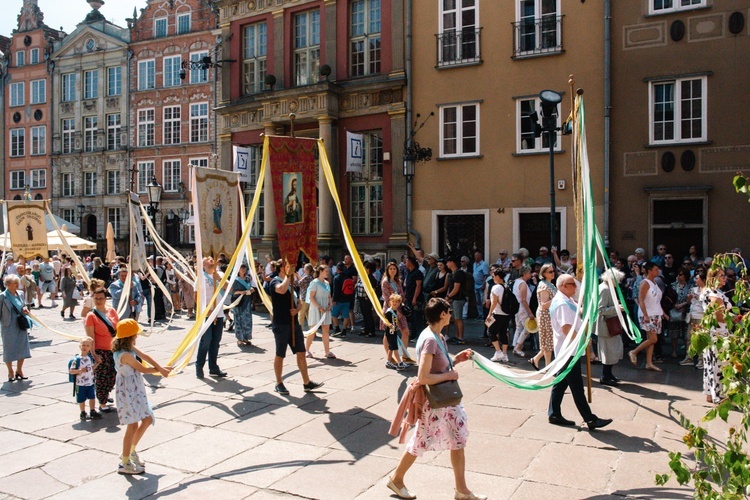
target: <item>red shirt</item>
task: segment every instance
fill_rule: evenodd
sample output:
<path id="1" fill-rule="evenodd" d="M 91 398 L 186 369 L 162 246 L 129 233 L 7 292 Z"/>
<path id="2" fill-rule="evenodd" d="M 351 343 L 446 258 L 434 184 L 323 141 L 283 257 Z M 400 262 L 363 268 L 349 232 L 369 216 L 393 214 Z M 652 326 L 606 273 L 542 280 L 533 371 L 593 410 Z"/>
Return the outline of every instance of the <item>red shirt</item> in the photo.
<path id="1" fill-rule="evenodd" d="M 94 327 L 94 333 L 95 349 L 104 350 L 111 350 L 111 345 L 113 337 L 110 332 L 105 323 L 97 317 L 95 313 L 92 311 L 87 314 L 84 322 L 85 327 Z M 111 322 L 113 327 L 116 328 L 119 318 L 115 309 L 111 308 L 106 311 L 106 316 Z"/>

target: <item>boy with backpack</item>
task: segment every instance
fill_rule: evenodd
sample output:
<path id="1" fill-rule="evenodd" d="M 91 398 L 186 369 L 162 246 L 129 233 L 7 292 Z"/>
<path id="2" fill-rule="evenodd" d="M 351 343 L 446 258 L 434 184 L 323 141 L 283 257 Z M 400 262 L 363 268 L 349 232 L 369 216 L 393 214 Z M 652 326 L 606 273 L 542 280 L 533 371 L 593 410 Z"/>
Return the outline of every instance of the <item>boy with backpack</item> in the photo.
<path id="1" fill-rule="evenodd" d="M 74 394 L 79 405 L 80 411 L 80 420 L 84 421 L 88 419 L 101 419 L 102 415 L 96 411 L 96 400 L 94 384 L 94 370 L 98 364 L 94 359 L 92 353 L 94 346 L 94 341 L 89 337 L 85 337 L 79 342 L 80 354 L 69 360 L 68 367 L 69 377 L 69 381 L 74 384 Z M 85 409 L 85 404 L 88 399 L 90 410 L 88 418 Z"/>

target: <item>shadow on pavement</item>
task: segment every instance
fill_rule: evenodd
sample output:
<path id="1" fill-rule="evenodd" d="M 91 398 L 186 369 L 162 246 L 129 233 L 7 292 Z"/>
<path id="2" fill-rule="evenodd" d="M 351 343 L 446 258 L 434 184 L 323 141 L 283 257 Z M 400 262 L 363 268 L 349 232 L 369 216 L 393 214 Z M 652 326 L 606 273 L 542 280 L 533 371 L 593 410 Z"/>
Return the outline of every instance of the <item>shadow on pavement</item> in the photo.
<path id="1" fill-rule="evenodd" d="M 597 495 L 585 497 L 586 500 L 607 500 L 616 497 L 629 497 L 663 499 L 684 499 L 693 498 L 693 496 L 685 491 L 670 490 L 669 488 L 658 487 L 652 488 L 640 488 L 628 490 L 619 490 L 607 495 Z"/>

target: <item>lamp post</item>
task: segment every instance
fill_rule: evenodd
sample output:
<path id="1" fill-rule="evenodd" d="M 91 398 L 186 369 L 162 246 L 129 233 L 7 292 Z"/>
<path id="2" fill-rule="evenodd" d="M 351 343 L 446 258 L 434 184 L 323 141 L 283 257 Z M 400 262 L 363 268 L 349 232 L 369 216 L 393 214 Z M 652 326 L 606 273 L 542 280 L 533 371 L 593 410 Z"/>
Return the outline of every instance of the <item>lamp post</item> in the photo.
<path id="1" fill-rule="evenodd" d="M 149 214 L 151 217 L 155 231 L 157 227 L 156 216 L 160 202 L 163 190 L 163 187 L 159 184 L 154 176 L 151 181 L 147 186 L 147 189 L 149 201 Z M 156 246 L 152 239 L 154 257 L 156 253 Z"/>
<path id="2" fill-rule="evenodd" d="M 543 126 L 542 130 L 547 134 L 549 149 L 550 191 L 550 247 L 556 246 L 556 229 L 555 189 L 554 166 L 554 150 L 556 139 L 556 133 L 559 129 L 557 125 L 558 112 L 557 107 L 562 100 L 562 96 L 557 92 L 550 90 L 542 90 L 539 95 L 541 103 L 543 122 Z"/>

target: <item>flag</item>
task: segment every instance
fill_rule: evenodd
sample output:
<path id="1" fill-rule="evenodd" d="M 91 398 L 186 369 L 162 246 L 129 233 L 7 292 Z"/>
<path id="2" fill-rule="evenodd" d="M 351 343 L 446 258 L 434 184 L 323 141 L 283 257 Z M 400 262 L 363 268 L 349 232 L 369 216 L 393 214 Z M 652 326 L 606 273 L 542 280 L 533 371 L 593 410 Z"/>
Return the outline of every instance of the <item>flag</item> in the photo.
<path id="1" fill-rule="evenodd" d="M 140 208 L 141 207 L 140 198 L 138 194 L 130 192 L 128 207 L 129 211 L 130 233 L 130 265 L 131 271 L 145 270 L 147 266 L 147 262 L 145 238 L 141 213 Z"/>
<path id="2" fill-rule="evenodd" d="M 250 156 L 251 152 L 250 148 L 238 146 L 233 146 L 233 159 L 234 157 L 233 171 L 239 174 L 239 182 L 250 182 L 251 179 L 250 174 Z"/>
<path id="3" fill-rule="evenodd" d="M 352 172 L 360 174 L 363 172 L 363 135 L 346 131 L 347 139 L 347 149 L 346 172 Z"/>
<path id="4" fill-rule="evenodd" d="M 271 170 L 272 186 L 277 224 L 277 236 L 282 259 L 297 263 L 299 251 L 303 251 L 312 262 L 317 262 L 317 214 L 316 209 L 317 193 L 315 177 L 316 171 L 315 153 L 318 145 L 315 140 L 289 137 L 269 137 L 269 161 Z"/>
<path id="5" fill-rule="evenodd" d="M 45 215 L 44 201 L 6 201 L 8 213 L 8 228 L 10 233 L 11 247 L 15 258 L 24 257 L 29 260 L 38 255 L 49 257 Z"/>
<path id="6" fill-rule="evenodd" d="M 194 167 L 195 187 L 192 200 L 195 214 L 196 249 L 202 253 L 199 258 L 210 256 L 216 257 L 222 253 L 228 256 L 233 255 L 237 245 L 240 222 L 238 184 L 238 174 L 228 171 L 198 167 Z"/>

